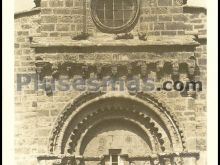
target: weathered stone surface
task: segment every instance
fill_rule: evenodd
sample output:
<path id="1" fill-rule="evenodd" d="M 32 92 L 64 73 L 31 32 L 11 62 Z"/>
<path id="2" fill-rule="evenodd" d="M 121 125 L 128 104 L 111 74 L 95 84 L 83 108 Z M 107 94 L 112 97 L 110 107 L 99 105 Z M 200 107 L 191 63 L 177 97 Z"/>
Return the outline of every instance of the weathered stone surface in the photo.
<path id="1" fill-rule="evenodd" d="M 180 3 L 169 0 L 150 0 L 142 1 L 140 8 L 140 15 L 130 32 L 135 38 L 128 40 L 114 40 L 115 35 L 102 33 L 98 30 L 91 17 L 89 10 L 89 0 L 86 5 L 86 16 L 82 1 L 74 0 L 41 0 L 41 9 L 37 8 L 30 11 L 15 14 L 15 90 L 17 86 L 18 74 L 34 74 L 39 71 L 45 77 L 68 77 L 73 75 L 77 78 L 81 77 L 128 78 L 151 78 L 155 80 L 155 84 L 159 86 L 165 81 L 179 79 L 185 83 L 191 79 L 201 80 L 204 85 L 204 90 L 191 98 L 188 93 L 173 91 L 158 91 L 152 93 L 151 97 L 135 93 L 148 107 L 139 107 L 130 100 L 122 101 L 122 106 L 117 102 L 120 94 L 110 92 L 104 97 L 118 98 L 105 104 L 107 107 L 97 110 L 102 104 L 94 105 L 84 114 L 80 114 L 74 121 L 72 126 L 77 125 L 71 133 L 73 138 L 65 143 L 72 145 L 70 141 L 77 143 L 76 137 L 84 131 L 89 131 L 88 126 L 92 126 L 91 119 L 95 121 L 110 117 L 111 107 L 115 105 L 114 112 L 119 118 L 123 111 L 121 107 L 128 105 L 128 110 L 122 114 L 129 117 L 129 112 L 134 114 L 134 119 L 119 128 L 116 122 L 109 121 L 101 132 L 93 132 L 100 133 L 89 141 L 85 152 L 92 157 L 83 157 L 88 161 L 83 161 L 79 153 L 70 155 L 66 154 L 68 149 L 64 150 L 65 154 L 55 153 L 51 156 L 48 148 L 59 148 L 63 145 L 58 136 L 58 140 L 50 137 L 55 133 L 66 134 L 62 127 L 71 116 L 80 106 L 84 106 L 96 97 L 91 94 L 85 94 L 81 91 L 72 90 L 66 91 L 53 91 L 49 88 L 43 86 L 37 91 L 33 90 L 36 85 L 34 81 L 22 87 L 22 91 L 15 91 L 15 125 L 16 129 L 15 136 L 16 164 L 31 165 L 43 164 L 44 160 L 37 162 L 37 157 L 43 154 L 42 158 L 47 159 L 46 164 L 62 163 L 79 164 L 84 163 L 89 165 L 102 164 L 104 159 L 102 156 L 109 154 L 107 149 L 124 149 L 121 158 L 125 165 L 133 164 L 138 165 L 152 165 L 165 162 L 169 164 L 174 160 L 177 164 L 192 165 L 196 163 L 200 165 L 205 165 L 206 161 L 206 109 L 206 64 L 207 60 L 206 53 L 206 10 L 202 9 L 197 10 L 184 7 Z M 142 126 L 145 131 L 150 130 L 149 135 L 153 134 L 149 140 L 143 141 L 148 138 L 142 133 L 137 136 L 139 132 L 132 123 L 145 122 Z M 193 56 L 199 71 L 197 77 L 191 76 L 188 61 Z M 82 33 L 84 28 L 91 36 L 86 40 L 72 40 L 71 37 Z M 150 119 L 148 111 L 158 107 L 157 112 L 164 112 L 168 113 L 159 116 L 155 114 Z M 164 130 L 161 124 L 167 114 L 173 120 L 162 125 L 171 129 Z M 173 140 L 172 144 L 176 146 L 175 150 L 181 151 L 173 153 L 170 147 L 168 132 Z M 157 146 L 156 154 L 152 153 L 151 147 L 146 141 L 151 142 Z M 198 160 L 196 154 L 190 152 L 196 150 L 202 151 Z M 137 37 L 140 33 L 146 36 L 145 42 Z M 183 154 L 181 148 L 178 144 L 182 144 L 183 150 L 190 151 Z M 78 162 L 71 162 L 76 155 Z M 101 97 L 103 93 L 97 93 L 97 97 Z M 126 91 L 120 93 L 125 97 Z M 35 64 L 45 64 L 43 67 Z M 131 92 L 129 97 L 134 98 Z M 133 127 L 126 128 L 127 124 Z M 164 156 L 163 152 L 169 153 Z M 178 64 L 177 68 L 173 63 Z M 152 107 L 151 102 L 155 102 Z M 99 154 L 94 157 L 94 153 Z M 77 149 L 80 147 L 75 144 Z"/>

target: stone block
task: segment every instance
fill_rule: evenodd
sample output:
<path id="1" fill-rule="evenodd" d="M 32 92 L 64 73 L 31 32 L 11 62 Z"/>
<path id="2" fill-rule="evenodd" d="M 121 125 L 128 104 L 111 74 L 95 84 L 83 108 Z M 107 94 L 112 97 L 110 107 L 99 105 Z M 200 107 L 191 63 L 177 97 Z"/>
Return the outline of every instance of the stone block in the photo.
<path id="1" fill-rule="evenodd" d="M 155 8 L 151 8 L 151 14 L 168 14 L 169 11 L 167 7 L 159 7 Z"/>
<path id="2" fill-rule="evenodd" d="M 42 16 L 41 18 L 41 22 L 44 23 L 56 23 L 57 21 L 57 16 Z"/>
<path id="3" fill-rule="evenodd" d="M 184 23 L 180 22 L 170 22 L 166 23 L 166 29 L 169 30 L 183 30 L 184 28 Z"/>
<path id="4" fill-rule="evenodd" d="M 159 15 L 158 17 L 158 21 L 164 21 L 162 22 L 167 21 L 172 21 L 172 16 L 168 15 Z"/>
<path id="5" fill-rule="evenodd" d="M 52 7 L 63 7 L 64 5 L 64 4 L 63 0 L 50 0 L 49 2 L 49 6 Z"/>
<path id="6" fill-rule="evenodd" d="M 43 31 L 54 31 L 55 29 L 55 24 L 42 24 L 41 29 Z"/>
<path id="7" fill-rule="evenodd" d="M 172 6 L 172 0 L 158 0 L 158 6 Z"/>

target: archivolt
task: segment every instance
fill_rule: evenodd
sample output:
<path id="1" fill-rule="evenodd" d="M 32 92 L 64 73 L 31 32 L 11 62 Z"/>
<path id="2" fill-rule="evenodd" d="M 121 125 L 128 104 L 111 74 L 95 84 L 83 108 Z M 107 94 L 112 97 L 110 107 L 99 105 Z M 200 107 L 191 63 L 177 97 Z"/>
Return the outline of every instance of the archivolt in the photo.
<path id="1" fill-rule="evenodd" d="M 90 114 L 84 118 L 84 122 L 80 122 L 71 133 L 71 135 L 69 139 L 69 144 L 68 153 L 72 154 L 75 150 L 75 147 L 81 135 L 84 131 L 89 130 L 96 125 L 101 122 L 106 120 L 115 119 L 119 119 L 129 121 L 138 125 L 139 128 L 143 129 L 142 126 L 145 127 L 144 131 L 145 131 L 149 138 L 147 141 L 148 144 L 154 152 L 156 148 L 152 142 L 155 141 L 155 143 L 159 143 L 160 145 L 161 150 L 164 151 L 165 147 L 163 146 L 164 142 L 163 138 L 162 140 L 162 135 L 159 131 L 159 129 L 153 121 L 147 116 L 143 114 L 129 108 L 125 109 L 123 109 L 119 107 L 112 107 L 111 109 L 110 105 L 108 108 L 102 108 Z M 65 143 L 62 148 L 62 151 L 65 147 Z M 145 130 L 150 130 L 148 131 Z M 153 148 L 151 147 L 154 146 Z"/>
<path id="2" fill-rule="evenodd" d="M 145 122 L 146 129 L 147 127 L 152 135 L 156 136 L 156 138 L 160 143 L 161 150 L 164 151 L 165 149 L 163 145 L 162 134 L 159 132 L 161 128 L 165 131 L 172 145 L 172 148 L 177 151 L 183 151 L 185 148 L 185 142 L 182 130 L 180 128 L 173 114 L 171 114 L 167 107 L 163 104 L 159 102 L 156 98 L 148 94 L 138 93 L 137 95 L 133 96 L 129 94 L 119 94 L 115 95 L 115 93 L 84 93 L 84 94 L 73 100 L 73 102 L 69 104 L 59 116 L 51 133 L 49 149 L 51 153 L 63 153 L 65 149 L 66 144 L 69 142 L 68 152 L 71 153 L 74 151 L 74 146 L 77 141 L 80 137 L 86 130 L 90 124 L 94 124 L 97 116 L 101 114 L 107 114 L 111 111 L 110 115 L 114 111 L 119 109 L 121 113 L 127 114 L 132 113 L 136 120 L 141 123 Z M 73 126 L 73 130 L 69 128 Z"/>

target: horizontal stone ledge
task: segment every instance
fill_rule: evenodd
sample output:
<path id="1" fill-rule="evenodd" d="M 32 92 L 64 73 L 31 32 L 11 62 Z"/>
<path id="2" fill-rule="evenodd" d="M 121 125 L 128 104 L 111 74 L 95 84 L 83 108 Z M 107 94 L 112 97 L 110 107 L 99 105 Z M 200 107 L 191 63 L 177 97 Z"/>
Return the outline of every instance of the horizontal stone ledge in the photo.
<path id="1" fill-rule="evenodd" d="M 198 39 L 196 40 L 207 40 L 207 35 L 198 35 Z"/>
<path id="2" fill-rule="evenodd" d="M 34 15 L 35 14 L 39 14 L 41 12 L 41 8 L 39 7 L 35 7 L 35 8 L 30 9 L 32 10 L 26 10 L 18 12 L 16 12 L 14 13 L 14 17 L 15 19 L 20 17 Z"/>
<path id="3" fill-rule="evenodd" d="M 186 13 L 191 13 L 189 14 L 198 13 L 203 13 L 207 14 L 207 8 L 204 6 L 198 6 L 190 5 L 186 5 L 184 6 L 183 7 L 183 12 Z"/>
<path id="4" fill-rule="evenodd" d="M 124 156 L 128 158 L 127 159 L 131 160 L 146 159 L 150 159 L 165 158 L 180 157 L 184 158 L 184 157 L 188 158 L 186 157 L 192 158 L 190 157 L 198 158 L 200 154 L 198 154 L 200 153 L 196 151 L 194 152 L 182 152 L 166 153 L 152 154 L 140 156 L 130 156 L 126 154 L 120 156 Z M 72 155 L 67 155 L 63 154 L 59 155 L 51 154 L 44 154 L 46 155 L 41 155 L 37 156 L 37 159 L 40 160 L 46 160 L 61 159 L 65 158 L 70 159 L 82 160 L 87 161 L 99 161 L 103 160 L 105 156 L 93 157 L 88 157 Z"/>
<path id="5" fill-rule="evenodd" d="M 198 9 L 202 9 L 207 10 L 207 7 L 204 5 L 197 6 L 195 5 L 187 5 L 189 4 L 183 6 L 183 8 L 187 9 L 185 8 Z"/>
<path id="6" fill-rule="evenodd" d="M 53 40 L 49 39 L 46 42 L 46 39 L 42 37 L 33 38 L 31 45 L 32 48 L 51 48 L 58 47 L 65 48 L 70 47 L 68 48 L 87 47 L 140 47 L 153 47 L 156 49 L 160 48 L 158 46 L 170 47 L 181 46 L 189 46 L 194 47 L 199 45 L 198 41 L 193 40 L 196 38 L 193 36 L 159 36 L 157 37 L 149 37 L 147 41 L 143 41 L 138 39 L 124 39 L 116 40 L 110 37 L 92 37 L 91 39 L 83 40 L 71 40 L 70 38 L 62 39 L 57 38 Z"/>

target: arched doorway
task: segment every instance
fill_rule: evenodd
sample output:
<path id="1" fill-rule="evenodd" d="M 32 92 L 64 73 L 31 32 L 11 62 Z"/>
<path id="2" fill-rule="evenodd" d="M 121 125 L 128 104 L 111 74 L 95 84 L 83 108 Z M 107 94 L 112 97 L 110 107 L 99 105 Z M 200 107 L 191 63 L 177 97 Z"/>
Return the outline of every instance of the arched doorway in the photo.
<path id="1" fill-rule="evenodd" d="M 82 95 L 67 106 L 65 110 L 61 113 L 56 122 L 51 134 L 49 149 L 51 154 L 60 155 L 64 155 L 65 159 L 61 157 L 61 161 L 57 164 L 103 164 L 116 165 L 137 164 L 135 165 L 148 164 L 152 165 L 161 164 L 183 164 L 183 160 L 185 149 L 185 145 L 183 133 L 174 117 L 165 106 L 149 95 L 141 93 L 134 96 L 129 94 L 101 93 L 92 94 L 91 92 L 86 94 Z"/>

